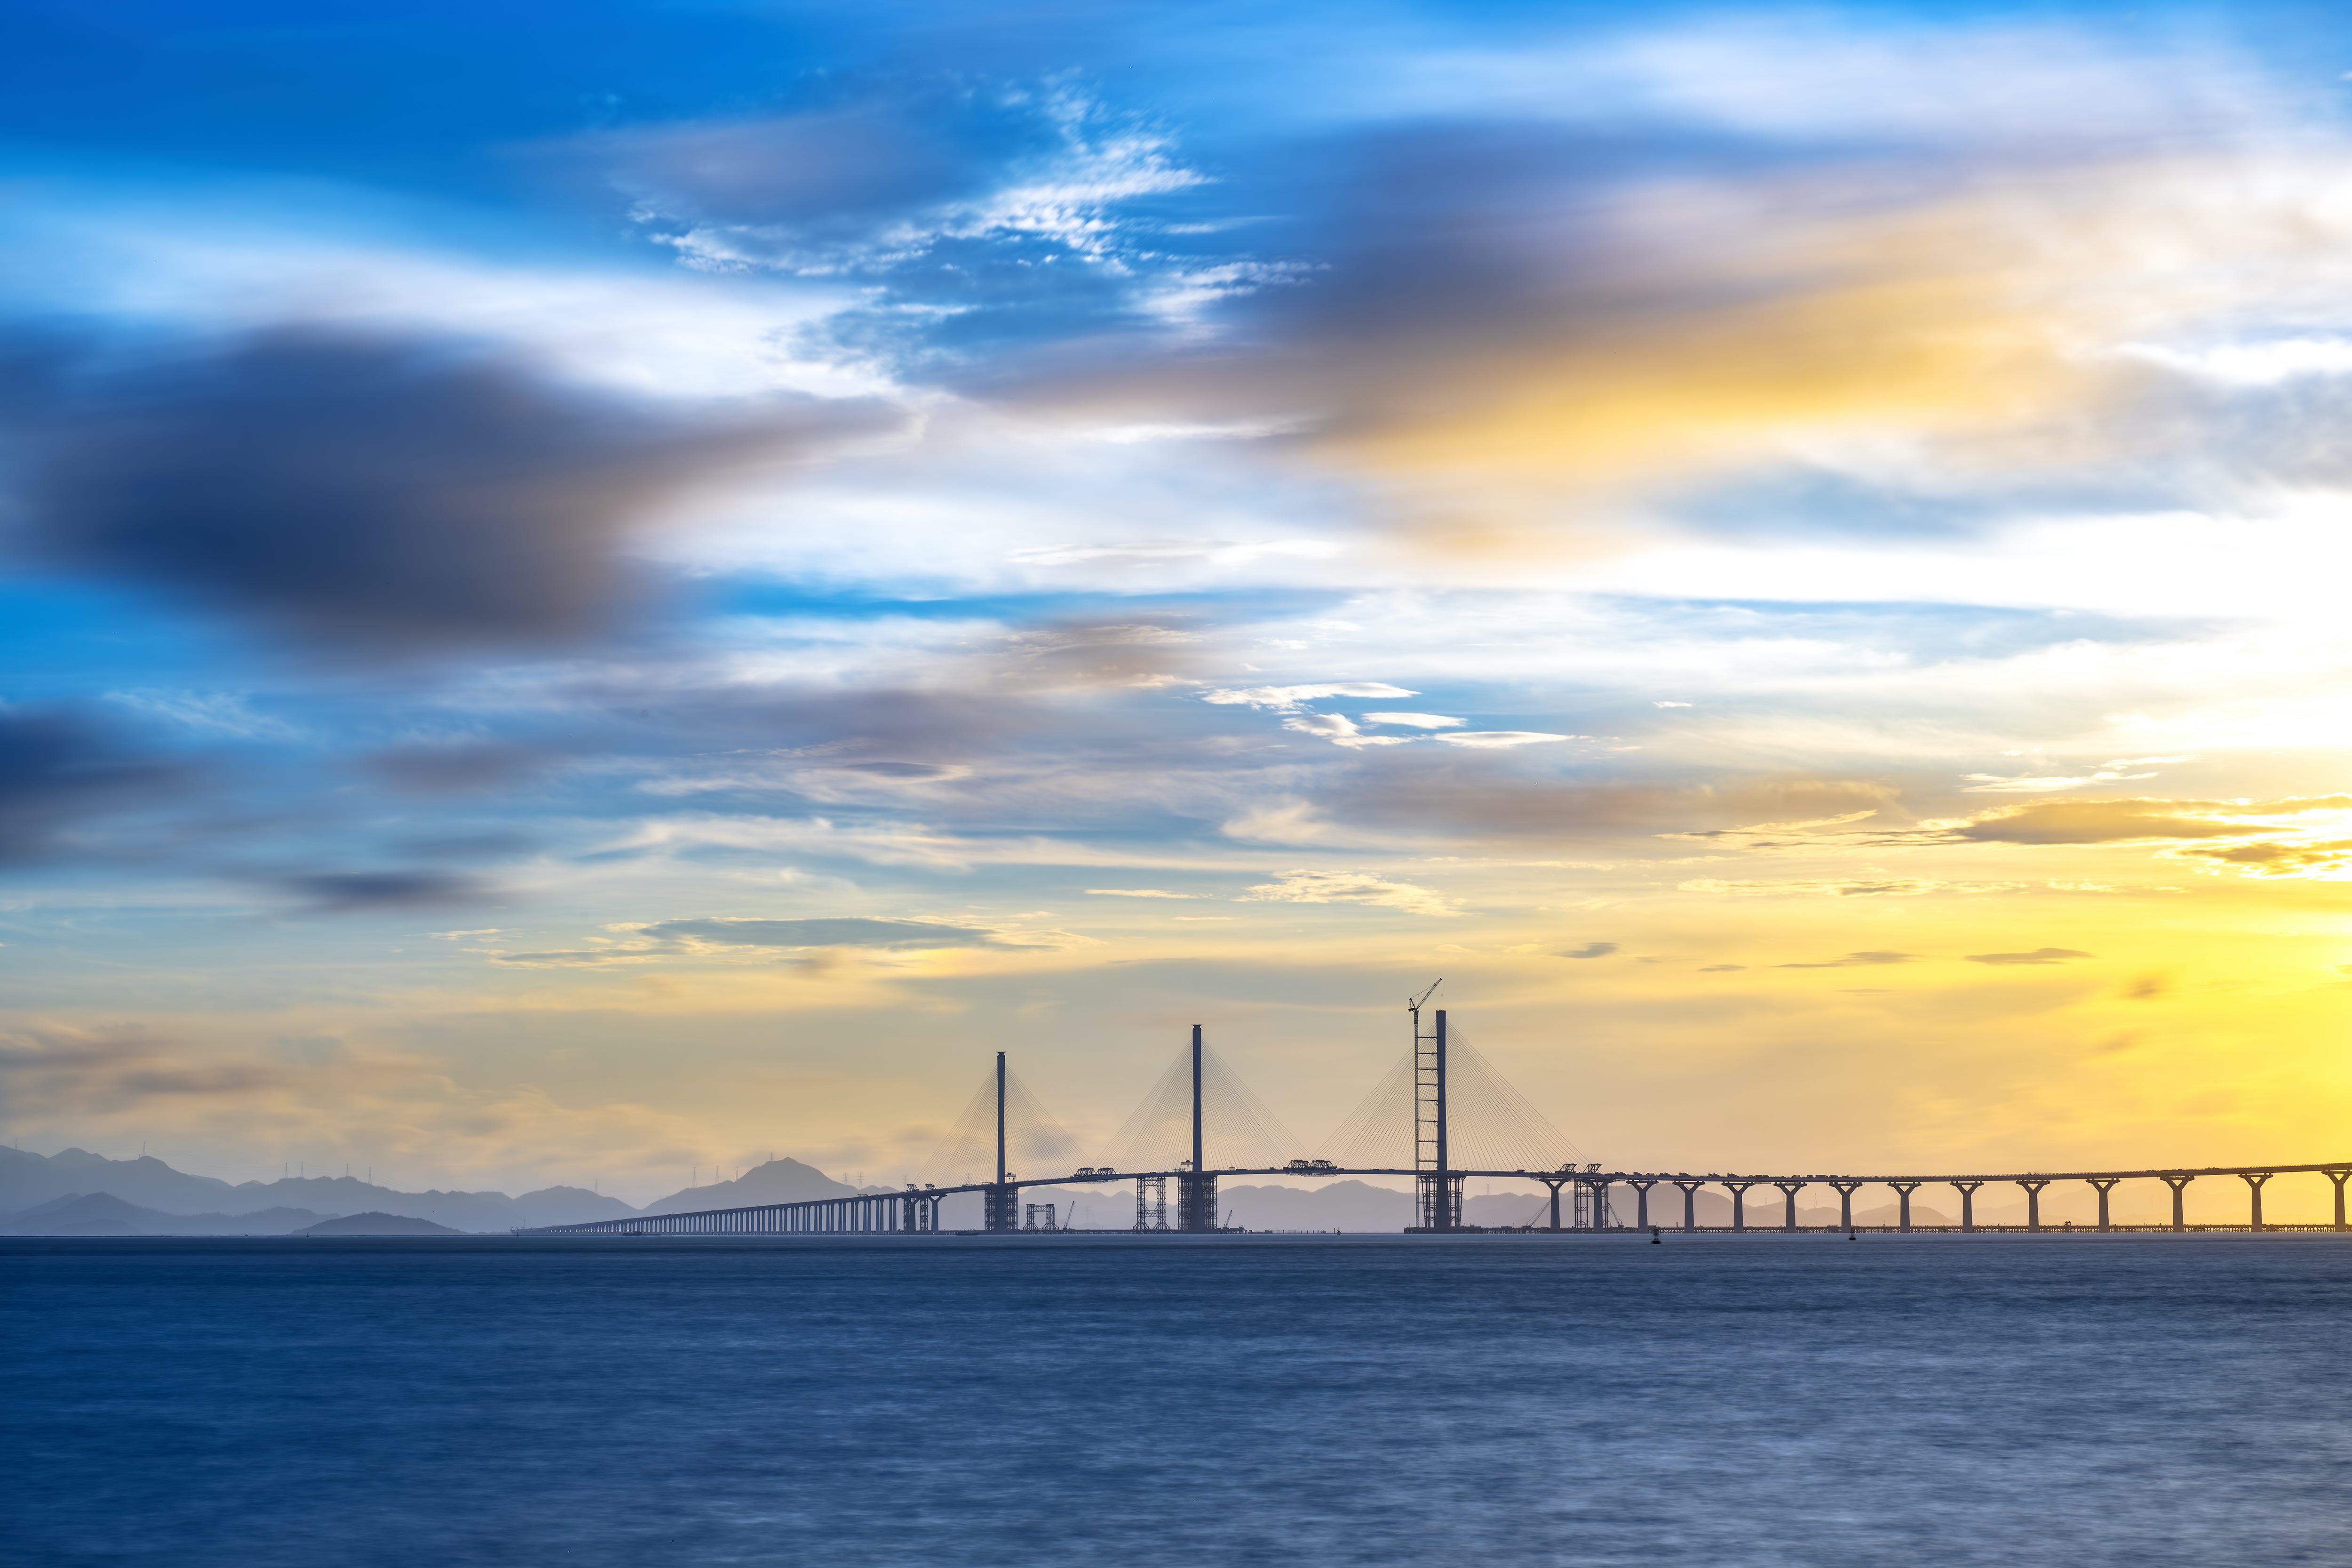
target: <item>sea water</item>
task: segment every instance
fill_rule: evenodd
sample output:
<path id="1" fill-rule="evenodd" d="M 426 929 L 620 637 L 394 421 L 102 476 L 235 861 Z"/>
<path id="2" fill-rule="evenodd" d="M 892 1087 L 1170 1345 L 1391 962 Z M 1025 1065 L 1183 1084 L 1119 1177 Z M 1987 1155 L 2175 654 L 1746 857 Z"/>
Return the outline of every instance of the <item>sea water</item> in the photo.
<path id="1" fill-rule="evenodd" d="M 28 1241 L 0 1242 L 0 1562 L 36 1568 L 691 1568 L 724 1564 L 1152 1568 L 1161 1565 L 1641 1565 L 1644 1568 L 1967 1568 L 1972 1564 L 2223 1568 L 2352 1563 L 2352 1237 L 1667 1237 L 921 1238 L 806 1240 Z"/>

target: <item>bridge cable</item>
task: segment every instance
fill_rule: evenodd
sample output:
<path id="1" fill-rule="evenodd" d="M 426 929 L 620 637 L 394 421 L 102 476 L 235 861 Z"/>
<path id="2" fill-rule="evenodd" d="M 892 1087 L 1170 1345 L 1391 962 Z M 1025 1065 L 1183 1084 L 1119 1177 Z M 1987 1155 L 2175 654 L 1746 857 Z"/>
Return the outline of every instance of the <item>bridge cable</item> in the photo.
<path id="1" fill-rule="evenodd" d="M 992 1180 L 995 1173 L 995 1074 L 992 1067 L 984 1076 L 961 1114 L 917 1173 L 914 1180 L 943 1185 Z M 1080 1146 L 1014 1072 L 1008 1071 L 1006 1080 L 1006 1124 L 1008 1158 L 1016 1174 L 1024 1170 L 1049 1172 L 1067 1167 Z"/>

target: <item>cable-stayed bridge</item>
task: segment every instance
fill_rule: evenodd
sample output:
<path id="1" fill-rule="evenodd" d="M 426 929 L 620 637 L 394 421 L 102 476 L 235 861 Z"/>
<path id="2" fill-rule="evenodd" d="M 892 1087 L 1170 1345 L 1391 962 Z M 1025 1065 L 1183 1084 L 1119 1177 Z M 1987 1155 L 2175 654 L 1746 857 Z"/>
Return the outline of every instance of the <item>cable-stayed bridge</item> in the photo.
<path id="1" fill-rule="evenodd" d="M 1412 1005 L 1412 1048 L 1358 1105 L 1316 1156 L 1279 1159 L 1300 1143 L 1192 1027 L 1190 1042 L 1114 1137 L 1103 1161 L 1060 1175 L 1021 1177 L 1009 1167 L 1015 1150 L 1051 1162 L 1075 1154 L 1077 1145 L 1011 1071 L 1004 1052 L 918 1180 L 898 1192 L 520 1229 L 517 1236 L 716 1236 L 941 1233 L 941 1202 L 962 1194 L 981 1198 L 981 1234 L 1061 1229 L 1050 1205 L 1023 1204 L 1026 1189 L 1133 1182 L 1136 1233 L 1217 1233 L 1219 1181 L 1234 1175 L 1412 1177 L 1417 1233 L 1475 1230 L 1463 1223 L 1464 1185 L 1472 1178 L 1507 1178 L 1542 1184 L 1549 1194 L 1525 1229 L 1556 1232 L 1617 1230 L 1748 1231 L 1746 1194 L 1768 1186 L 1786 1198 L 1779 1230 L 1800 1230 L 1798 1194 L 1822 1186 L 1839 1194 L 1839 1231 L 1855 1231 L 1853 1197 L 1864 1186 L 1885 1186 L 1897 1196 L 1898 1230 L 2043 1229 L 2040 1198 L 2052 1183 L 2085 1182 L 2097 1193 L 2097 1230 L 2347 1229 L 2346 1188 L 2352 1163 L 2045 1173 L 1785 1175 L 1609 1170 L 1589 1161 L 1434 1010 L 1425 1027 L 1419 1002 Z M 2266 1225 L 2262 1198 L 2267 1182 L 2290 1173 L 2323 1173 L 2333 1184 L 2333 1225 Z M 2189 1224 L 2185 1190 L 2199 1178 L 2234 1178 L 2247 1184 L 2250 1216 L 2244 1225 Z M 2171 1193 L 2169 1225 L 2124 1226 L 2111 1221 L 2111 1193 L 2125 1181 L 2160 1181 Z M 1979 1226 L 1973 1203 L 1981 1187 L 2014 1184 L 2025 1194 L 2024 1226 Z M 1912 1194 L 1929 1185 L 1952 1187 L 1961 1201 L 1959 1225 L 1913 1225 Z M 1696 1195 L 1718 1187 L 1730 1198 L 1730 1225 L 1699 1226 Z M 1652 1193 L 1662 1186 L 1680 1193 L 1679 1212 L 1667 1194 L 1654 1220 Z M 971 1180 L 971 1164 L 987 1157 L 992 1177 Z M 937 1179 L 960 1169 L 962 1182 Z"/>

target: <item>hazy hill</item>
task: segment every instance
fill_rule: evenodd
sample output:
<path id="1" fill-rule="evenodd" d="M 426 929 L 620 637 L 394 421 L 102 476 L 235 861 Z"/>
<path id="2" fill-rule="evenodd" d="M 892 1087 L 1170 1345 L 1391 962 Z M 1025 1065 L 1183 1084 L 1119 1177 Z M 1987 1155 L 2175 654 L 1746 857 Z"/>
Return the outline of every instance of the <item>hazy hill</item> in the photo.
<path id="1" fill-rule="evenodd" d="M 0 1213 L 14 1213 L 68 1194 L 107 1194 L 132 1204 L 169 1213 L 189 1214 L 234 1206 L 233 1199 L 236 1189 L 228 1182 L 181 1173 L 152 1156 L 116 1162 L 75 1147 L 47 1156 L 0 1147 Z"/>
<path id="2" fill-rule="evenodd" d="M 519 1223 L 525 1226 L 562 1225 L 627 1216 L 640 1212 L 619 1199 L 572 1186 L 559 1185 L 530 1192 L 510 1200 L 515 1212 L 523 1216 Z"/>
<path id="3" fill-rule="evenodd" d="M 456 1236 L 465 1233 L 411 1216 L 372 1212 L 328 1219 L 294 1233 L 299 1236 L 322 1237 Z"/>
<path id="4" fill-rule="evenodd" d="M 236 1215 L 208 1214 L 191 1215 L 173 1215 L 134 1205 L 108 1194 L 70 1194 L 0 1219 L 0 1234 L 26 1236 L 123 1236 L 285 1235 L 324 1218 L 312 1211 L 278 1207 Z"/>
<path id="5" fill-rule="evenodd" d="M 373 1211 L 408 1215 L 461 1231 L 497 1232 L 518 1227 L 627 1216 L 638 1211 L 620 1200 L 572 1186 L 549 1187 L 514 1198 L 499 1192 L 401 1192 L 348 1176 L 296 1177 L 237 1184 L 182 1172 L 152 1156 L 114 1161 L 75 1147 L 47 1156 L 0 1147 L 0 1215 L 18 1214 L 65 1196 L 105 1195 L 161 1215 L 230 1219 L 268 1210 L 300 1210 L 316 1218 Z M 152 1227 L 125 1234 L 191 1234 Z"/>
<path id="6" fill-rule="evenodd" d="M 793 1202 L 857 1195 L 859 1189 L 829 1177 L 799 1161 L 785 1157 L 754 1167 L 735 1180 L 688 1188 L 650 1204 L 641 1211 L 623 1211 L 660 1214 Z"/>

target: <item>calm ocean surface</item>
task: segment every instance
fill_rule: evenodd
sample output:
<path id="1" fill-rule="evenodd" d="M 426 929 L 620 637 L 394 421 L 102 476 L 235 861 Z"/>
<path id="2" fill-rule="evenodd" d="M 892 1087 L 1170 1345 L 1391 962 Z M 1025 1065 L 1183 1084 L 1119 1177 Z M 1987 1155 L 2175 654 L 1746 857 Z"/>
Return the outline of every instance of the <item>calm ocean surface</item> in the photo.
<path id="1" fill-rule="evenodd" d="M 36 1568 L 440 1568 L 444 1565 L 1156 1568 L 1156 1564 L 1964 1568 L 1971 1564 L 2230 1568 L 2352 1562 L 2352 1240 L 2329 1236 L 2013 1238 L 1668 1237 L 1661 1247 L 1635 1238 L 1326 1238 L 693 1242 L 0 1241 L 0 1562 Z"/>

